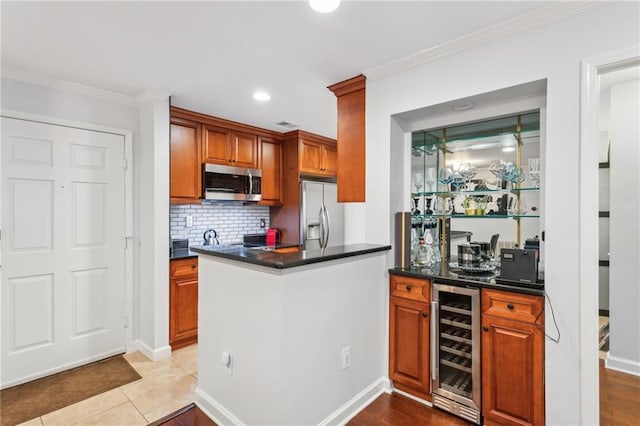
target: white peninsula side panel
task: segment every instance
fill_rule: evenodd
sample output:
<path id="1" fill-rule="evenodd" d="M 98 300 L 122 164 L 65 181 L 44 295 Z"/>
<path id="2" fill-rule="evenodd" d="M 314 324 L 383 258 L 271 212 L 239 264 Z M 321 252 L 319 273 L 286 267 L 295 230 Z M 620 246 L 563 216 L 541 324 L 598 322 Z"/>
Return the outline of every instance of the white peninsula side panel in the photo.
<path id="1" fill-rule="evenodd" d="M 199 323 L 197 403 L 222 424 L 265 424 L 294 425 L 327 423 L 334 424 L 345 420 L 376 395 L 389 388 L 386 359 L 388 278 L 387 251 L 280 270 L 206 255 L 199 256 Z M 341 369 L 341 352 L 344 347 L 350 347 L 350 368 Z M 221 359 L 225 350 L 231 354 L 231 366 L 226 368 Z"/>

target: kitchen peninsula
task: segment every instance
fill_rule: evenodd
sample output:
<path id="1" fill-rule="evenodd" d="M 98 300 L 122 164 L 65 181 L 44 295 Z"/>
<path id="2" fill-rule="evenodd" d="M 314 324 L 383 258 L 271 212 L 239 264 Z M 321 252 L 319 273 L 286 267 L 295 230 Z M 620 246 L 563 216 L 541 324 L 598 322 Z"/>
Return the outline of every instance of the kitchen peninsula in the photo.
<path id="1" fill-rule="evenodd" d="M 379 313 L 385 310 L 387 301 L 378 284 L 380 276 L 384 276 L 389 268 L 387 257 L 388 245 L 355 244 L 315 250 L 292 250 L 288 248 L 246 248 L 238 246 L 220 246 L 209 248 L 193 248 L 199 255 L 199 326 L 197 402 L 223 424 L 315 424 L 345 420 L 349 413 L 344 406 L 359 407 L 385 386 L 384 355 L 380 349 L 385 347 L 385 320 Z"/>

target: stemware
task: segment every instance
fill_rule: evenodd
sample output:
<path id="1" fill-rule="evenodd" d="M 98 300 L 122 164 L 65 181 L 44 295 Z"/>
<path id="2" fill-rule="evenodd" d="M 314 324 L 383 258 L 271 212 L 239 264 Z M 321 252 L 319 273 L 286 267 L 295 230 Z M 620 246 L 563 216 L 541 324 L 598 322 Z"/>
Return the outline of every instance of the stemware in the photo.
<path id="1" fill-rule="evenodd" d="M 452 181 L 453 183 L 454 176 L 453 172 L 451 168 L 444 168 L 439 171 L 438 176 L 438 180 L 441 184 L 445 185 L 445 190 L 449 190 L 448 186 Z"/>
<path id="2" fill-rule="evenodd" d="M 470 190 L 470 184 L 469 186 L 470 180 L 478 173 L 474 165 L 468 162 L 464 162 L 459 165 L 458 170 L 458 174 L 464 179 L 465 183 L 464 189 Z"/>
<path id="3" fill-rule="evenodd" d="M 417 193 L 420 193 L 424 183 L 424 180 L 423 173 L 419 172 L 420 173 L 414 173 L 413 178 L 414 185 Z"/>
<path id="4" fill-rule="evenodd" d="M 540 184 L 540 175 L 539 162 L 539 158 L 532 158 L 528 160 L 529 170 L 529 175 L 531 180 L 534 187 L 539 188 Z"/>
<path id="5" fill-rule="evenodd" d="M 425 172 L 425 190 L 426 192 L 433 191 L 433 186 L 436 181 L 436 173 L 435 168 L 427 168 Z"/>

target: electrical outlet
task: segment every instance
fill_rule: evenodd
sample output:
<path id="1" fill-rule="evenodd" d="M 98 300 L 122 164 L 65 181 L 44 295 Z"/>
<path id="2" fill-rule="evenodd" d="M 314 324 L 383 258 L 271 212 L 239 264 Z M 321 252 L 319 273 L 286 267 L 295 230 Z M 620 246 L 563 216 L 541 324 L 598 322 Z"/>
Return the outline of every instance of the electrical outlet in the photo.
<path id="1" fill-rule="evenodd" d="M 264 229 L 266 226 L 266 220 L 264 219 L 260 219 L 260 228 Z"/>
<path id="2" fill-rule="evenodd" d="M 350 356 L 350 346 L 342 348 L 341 353 L 341 369 L 343 370 L 349 368 L 351 359 Z"/>
<path id="3" fill-rule="evenodd" d="M 189 215 L 187 216 L 186 217 L 186 227 L 189 228 L 193 227 L 193 216 Z"/>

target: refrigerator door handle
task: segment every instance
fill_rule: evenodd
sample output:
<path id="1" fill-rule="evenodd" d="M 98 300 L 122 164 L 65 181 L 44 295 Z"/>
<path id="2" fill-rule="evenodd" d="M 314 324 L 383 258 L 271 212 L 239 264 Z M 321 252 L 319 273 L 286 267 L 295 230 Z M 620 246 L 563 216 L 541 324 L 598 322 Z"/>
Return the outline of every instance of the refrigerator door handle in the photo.
<path id="1" fill-rule="evenodd" d="M 320 209 L 318 214 L 319 216 L 320 236 L 320 248 L 324 248 L 325 242 L 324 238 L 325 234 L 324 213 L 324 204 L 321 204 Z"/>
<path id="2" fill-rule="evenodd" d="M 330 222 L 328 210 L 323 202 L 322 206 L 324 214 L 324 232 L 325 230 L 324 243 L 323 247 L 324 249 L 328 245 L 330 232 Z"/>
<path id="3" fill-rule="evenodd" d="M 438 366 L 437 356 L 438 352 L 437 343 L 437 335 L 438 331 L 437 323 L 439 316 L 439 301 L 432 301 L 431 304 L 432 307 L 431 312 L 431 336 L 430 348 L 431 370 L 431 375 L 432 381 L 436 381 L 439 375 Z"/>

